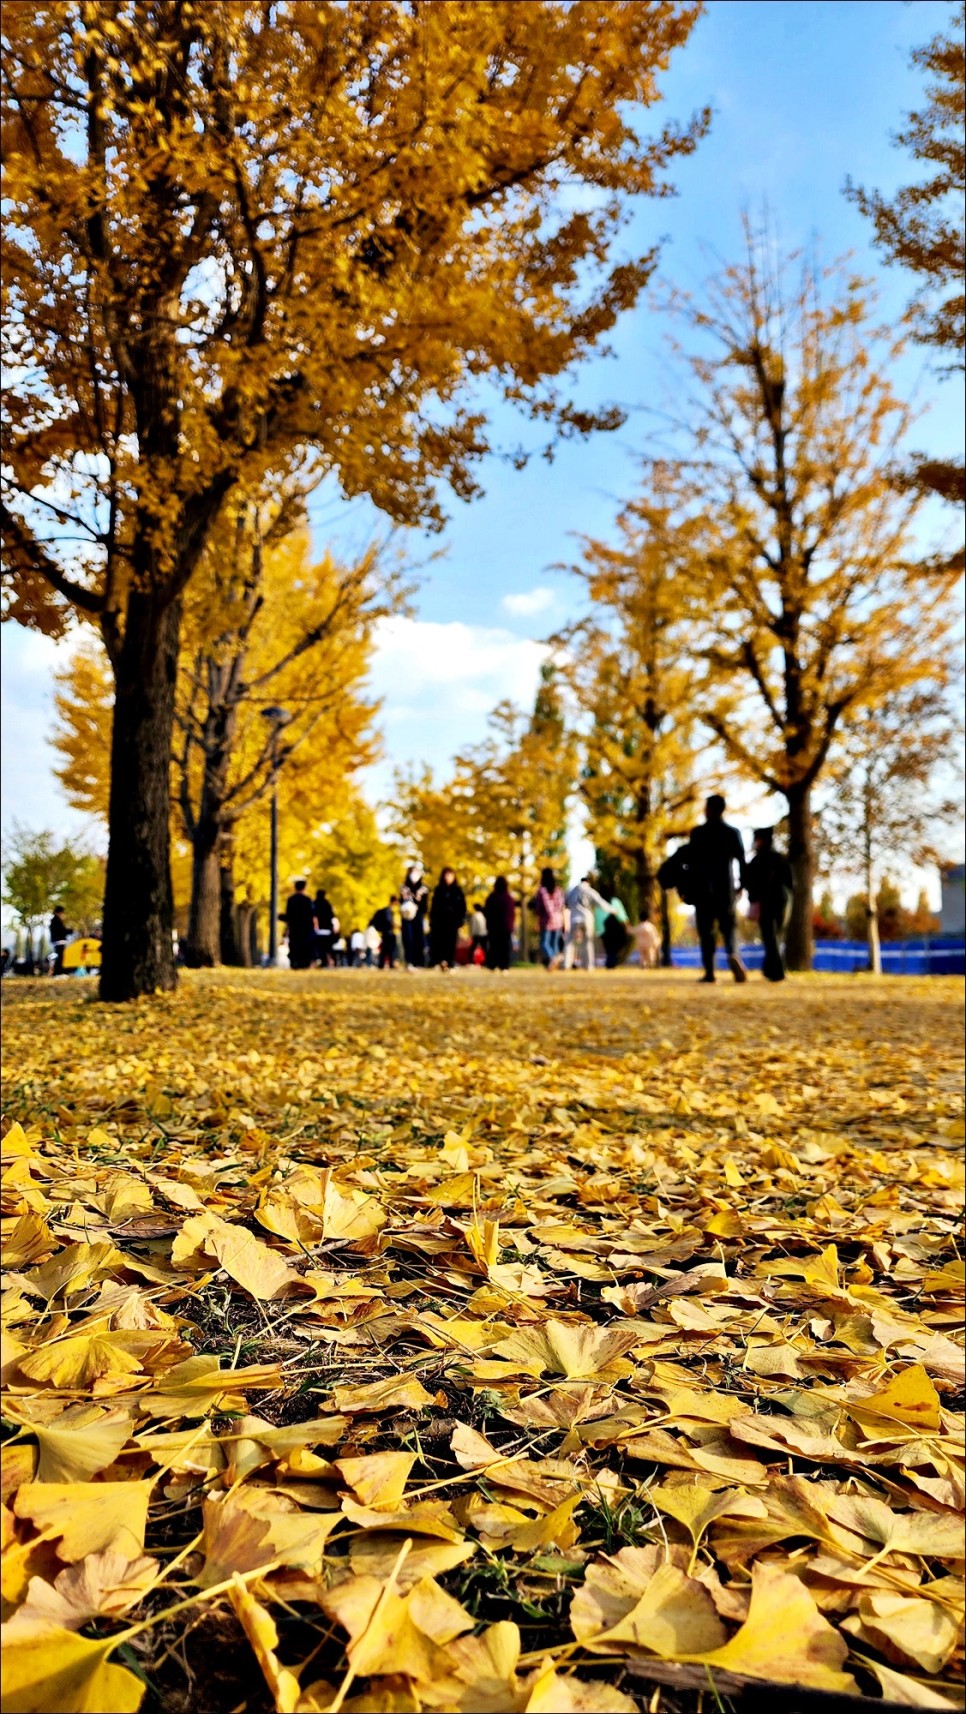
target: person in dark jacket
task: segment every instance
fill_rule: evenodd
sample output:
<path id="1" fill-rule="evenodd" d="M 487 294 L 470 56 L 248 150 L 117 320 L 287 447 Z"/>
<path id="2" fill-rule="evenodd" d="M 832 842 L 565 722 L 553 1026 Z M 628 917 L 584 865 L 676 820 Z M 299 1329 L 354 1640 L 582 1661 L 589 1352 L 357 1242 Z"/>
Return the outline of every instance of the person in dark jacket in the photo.
<path id="1" fill-rule="evenodd" d="M 63 960 L 64 953 L 71 931 L 66 924 L 61 907 L 57 906 L 54 910 L 49 925 L 48 931 L 51 947 L 55 954 L 55 961 L 52 972 L 53 976 L 64 972 Z"/>
<path id="2" fill-rule="evenodd" d="M 400 895 L 401 930 L 404 959 L 407 969 L 422 969 L 425 964 L 425 933 L 426 915 L 429 903 L 429 890 L 424 878 L 422 866 L 416 862 L 407 869 Z"/>
<path id="3" fill-rule="evenodd" d="M 317 934 L 316 932 L 315 954 L 322 968 L 326 968 L 335 962 L 333 952 L 336 937 L 334 909 L 324 889 L 319 887 L 314 903 L 314 910 Z"/>
<path id="4" fill-rule="evenodd" d="M 753 914 L 757 916 L 760 937 L 764 951 L 763 974 L 768 981 L 781 981 L 786 976 L 780 940 L 791 902 L 793 881 L 791 867 L 786 856 L 773 847 L 774 828 L 755 829 L 753 836 L 754 854 L 746 870 L 746 888 Z"/>
<path id="5" fill-rule="evenodd" d="M 396 916 L 398 901 L 397 895 L 393 895 L 387 905 L 376 911 L 372 917 L 370 926 L 380 934 L 378 957 L 378 968 L 395 968 L 397 951 Z"/>
<path id="6" fill-rule="evenodd" d="M 716 793 L 706 800 L 706 821 L 692 832 L 686 854 L 689 887 L 695 910 L 704 974 L 701 980 L 706 983 L 715 982 L 714 965 L 717 930 L 722 939 L 730 968 L 736 982 L 747 981 L 747 972 L 735 950 L 735 910 L 736 886 L 735 869 L 737 865 L 737 891 L 745 887 L 745 855 L 740 833 L 724 820 L 725 799 Z"/>
<path id="7" fill-rule="evenodd" d="M 457 938 L 466 916 L 466 900 L 453 869 L 445 866 L 433 894 L 430 909 L 430 927 L 431 961 L 434 966 L 447 970 L 454 966 Z"/>
<path id="8" fill-rule="evenodd" d="M 501 876 L 496 879 L 493 887 L 484 904 L 483 912 L 487 925 L 487 937 L 486 956 L 488 969 L 507 971 L 511 960 L 513 928 L 515 924 L 516 906 L 506 877 Z"/>
<path id="9" fill-rule="evenodd" d="M 306 880 L 299 879 L 294 882 L 294 890 L 287 901 L 284 914 L 288 935 L 289 961 L 292 969 L 309 969 L 315 955 L 315 915 L 312 902 L 306 892 Z"/>
<path id="10" fill-rule="evenodd" d="M 630 939 L 625 912 L 623 916 L 614 907 L 621 902 L 615 898 L 611 900 L 611 909 L 604 920 L 601 937 L 605 952 L 605 966 L 608 970 L 617 968 L 626 952 Z"/>

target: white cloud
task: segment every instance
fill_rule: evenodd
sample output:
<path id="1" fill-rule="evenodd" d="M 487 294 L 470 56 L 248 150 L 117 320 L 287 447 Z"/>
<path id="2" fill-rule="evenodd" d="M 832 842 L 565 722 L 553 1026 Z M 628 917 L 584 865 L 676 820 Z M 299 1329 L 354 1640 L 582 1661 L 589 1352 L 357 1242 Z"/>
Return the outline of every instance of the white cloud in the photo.
<path id="1" fill-rule="evenodd" d="M 395 616 L 380 623 L 376 632 L 376 646 L 370 676 L 370 690 L 383 701 L 379 719 L 384 735 L 384 760 L 368 772 L 365 785 L 368 796 L 376 799 L 390 792 L 392 768 L 428 763 L 439 777 L 445 777 L 454 753 L 485 738 L 487 713 L 504 698 L 527 710 L 533 703 L 546 647 L 500 627 L 473 626 L 460 621 L 441 623 Z"/>
<path id="2" fill-rule="evenodd" d="M 554 606 L 556 599 L 554 591 L 545 586 L 538 586 L 529 591 L 507 594 L 502 598 L 501 607 L 510 616 L 518 618 L 529 618 L 545 612 Z"/>
<path id="3" fill-rule="evenodd" d="M 387 701 L 387 712 L 400 717 L 419 717 L 431 711 L 438 720 L 458 711 L 477 713 L 505 697 L 527 704 L 532 700 L 541 663 L 547 651 L 541 644 L 498 627 L 473 626 L 460 621 L 441 623 L 395 616 L 380 622 L 376 629 L 376 645 L 371 677 L 373 688 Z"/>

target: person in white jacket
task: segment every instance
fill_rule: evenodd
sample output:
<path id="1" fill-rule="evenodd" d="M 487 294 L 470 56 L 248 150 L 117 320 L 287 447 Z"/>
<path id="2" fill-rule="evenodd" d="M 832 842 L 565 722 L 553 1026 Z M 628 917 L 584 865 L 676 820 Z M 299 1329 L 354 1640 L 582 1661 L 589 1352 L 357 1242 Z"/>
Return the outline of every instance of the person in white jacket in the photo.
<path id="1" fill-rule="evenodd" d="M 606 916 L 610 909 L 609 904 L 593 886 L 591 877 L 585 876 L 565 895 L 565 905 L 569 914 L 569 925 L 565 944 L 564 967 L 592 970 L 596 967 L 595 908 L 603 910 Z"/>

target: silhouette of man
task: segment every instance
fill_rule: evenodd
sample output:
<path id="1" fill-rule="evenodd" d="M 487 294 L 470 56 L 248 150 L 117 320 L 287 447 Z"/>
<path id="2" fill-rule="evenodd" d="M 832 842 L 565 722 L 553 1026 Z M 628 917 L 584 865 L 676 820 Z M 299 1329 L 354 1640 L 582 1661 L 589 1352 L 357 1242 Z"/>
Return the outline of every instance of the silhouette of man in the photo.
<path id="1" fill-rule="evenodd" d="M 746 889 L 750 903 L 757 908 L 760 937 L 764 951 L 763 974 L 767 980 L 774 982 L 784 980 L 785 971 L 780 939 L 791 903 L 793 887 L 792 871 L 786 855 L 775 849 L 773 841 L 774 828 L 754 829 L 753 838 L 754 854 L 746 869 Z"/>
<path id="2" fill-rule="evenodd" d="M 294 890 L 287 902 L 284 915 L 288 931 L 289 957 L 291 969 L 307 969 L 311 965 L 315 949 L 315 917 L 311 899 L 307 896 L 305 879 L 299 879 L 294 882 Z"/>
<path id="3" fill-rule="evenodd" d="M 735 950 L 735 893 L 745 887 L 745 854 L 739 831 L 724 821 L 725 799 L 716 793 L 705 801 L 706 821 L 692 832 L 687 852 L 689 878 L 704 971 L 702 982 L 713 983 L 717 931 L 721 937 L 735 982 L 747 981 L 747 972 Z M 735 878 L 735 864 L 738 872 L 737 889 Z"/>

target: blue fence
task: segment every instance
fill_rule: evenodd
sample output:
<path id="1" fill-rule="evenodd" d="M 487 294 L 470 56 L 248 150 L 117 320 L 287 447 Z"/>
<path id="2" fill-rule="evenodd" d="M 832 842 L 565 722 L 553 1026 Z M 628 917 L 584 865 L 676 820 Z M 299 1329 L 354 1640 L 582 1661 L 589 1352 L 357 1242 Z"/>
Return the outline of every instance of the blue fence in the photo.
<path id="1" fill-rule="evenodd" d="M 893 975 L 966 975 L 966 945 L 961 942 L 924 938 L 884 943 L 881 948 L 883 973 Z M 866 970 L 869 964 L 865 941 L 821 941 L 816 943 L 813 967 L 816 971 L 846 973 Z M 698 948 L 674 947 L 671 960 L 675 967 L 700 968 L 700 954 Z M 742 960 L 749 969 L 760 970 L 764 954 L 759 943 L 739 947 Z M 727 968 L 724 955 L 719 947 L 717 967 Z"/>

